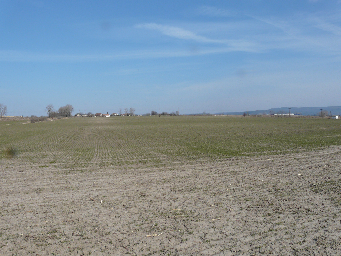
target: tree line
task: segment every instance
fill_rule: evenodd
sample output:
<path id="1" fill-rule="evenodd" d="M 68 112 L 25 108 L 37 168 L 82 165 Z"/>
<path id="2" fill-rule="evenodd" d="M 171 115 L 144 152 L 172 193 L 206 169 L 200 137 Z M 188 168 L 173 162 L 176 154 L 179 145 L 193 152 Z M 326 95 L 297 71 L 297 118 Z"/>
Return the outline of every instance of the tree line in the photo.
<path id="1" fill-rule="evenodd" d="M 167 112 L 163 112 L 159 113 L 153 110 L 152 110 L 150 114 L 148 113 L 144 115 L 149 115 L 153 116 L 157 115 L 161 116 L 162 115 L 175 116 L 179 116 L 179 111 L 169 113 Z"/>
<path id="2" fill-rule="evenodd" d="M 123 115 L 128 116 L 135 116 L 135 109 L 133 108 L 127 109 L 129 108 L 125 108 L 123 113 L 122 110 L 123 109 L 120 109 L 118 114 L 121 116 Z"/>
<path id="3" fill-rule="evenodd" d="M 46 107 L 47 113 L 49 118 L 60 117 L 70 117 L 72 114 L 73 110 L 74 110 L 72 105 L 68 104 L 59 108 L 58 111 L 55 110 L 53 105 L 51 104 L 50 104 Z"/>

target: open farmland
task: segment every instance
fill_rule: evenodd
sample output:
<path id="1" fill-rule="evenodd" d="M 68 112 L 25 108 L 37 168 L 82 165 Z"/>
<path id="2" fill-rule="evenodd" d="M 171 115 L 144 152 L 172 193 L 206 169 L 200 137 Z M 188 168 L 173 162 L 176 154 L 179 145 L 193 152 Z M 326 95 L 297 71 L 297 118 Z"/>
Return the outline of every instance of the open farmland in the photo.
<path id="1" fill-rule="evenodd" d="M 93 167 L 127 166 L 132 165 L 155 166 L 197 161 L 218 160 L 234 157 L 281 154 L 286 153 L 318 149 L 333 145 L 341 145 L 341 129 L 340 122 L 336 120 L 305 118 L 258 118 L 212 117 L 181 117 L 143 117 L 91 118 L 80 118 L 64 119 L 51 122 L 30 123 L 16 122 L 1 122 L 0 126 L 2 135 L 0 139 L 1 150 L 12 147 L 19 151 L 18 159 L 31 164 L 43 165 L 47 167 L 53 166 L 71 171 L 73 167 L 78 170 L 87 169 Z"/>
<path id="2" fill-rule="evenodd" d="M 339 255 L 341 239 L 341 184 L 341 122 L 337 120 L 312 118 L 196 117 L 169 117 L 72 118 L 38 123 L 26 123 L 22 121 L 0 121 L 0 172 L 1 176 L 0 231 L 0 251 L 5 255 L 126 255 L 256 255 L 260 254 L 289 255 Z"/>

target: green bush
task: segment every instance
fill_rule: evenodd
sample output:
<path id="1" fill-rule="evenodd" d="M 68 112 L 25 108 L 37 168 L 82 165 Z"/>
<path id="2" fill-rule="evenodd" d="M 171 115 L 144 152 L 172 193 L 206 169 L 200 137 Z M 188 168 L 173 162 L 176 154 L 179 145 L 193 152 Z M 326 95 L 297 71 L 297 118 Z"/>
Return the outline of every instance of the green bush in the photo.
<path id="1" fill-rule="evenodd" d="M 9 159 L 14 158 L 17 154 L 17 150 L 12 147 L 8 147 L 8 148 L 4 150 L 4 157 Z"/>

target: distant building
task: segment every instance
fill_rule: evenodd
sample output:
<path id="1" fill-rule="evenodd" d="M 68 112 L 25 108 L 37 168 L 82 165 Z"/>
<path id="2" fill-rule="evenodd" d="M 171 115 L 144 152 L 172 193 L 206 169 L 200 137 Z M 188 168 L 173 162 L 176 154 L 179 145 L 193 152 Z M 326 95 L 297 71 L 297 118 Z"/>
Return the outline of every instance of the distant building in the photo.
<path id="1" fill-rule="evenodd" d="M 277 116 L 294 116 L 295 114 L 294 113 L 290 113 L 290 115 L 287 113 L 276 113 L 272 115 Z"/>
<path id="2" fill-rule="evenodd" d="M 75 116 L 78 117 L 88 117 L 88 114 L 77 113 Z"/>

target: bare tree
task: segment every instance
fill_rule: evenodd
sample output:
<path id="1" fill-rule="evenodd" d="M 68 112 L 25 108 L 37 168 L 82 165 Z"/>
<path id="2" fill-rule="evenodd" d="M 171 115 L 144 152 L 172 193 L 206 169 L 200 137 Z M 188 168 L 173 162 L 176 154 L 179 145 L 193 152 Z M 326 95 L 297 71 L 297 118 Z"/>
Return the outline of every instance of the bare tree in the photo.
<path id="1" fill-rule="evenodd" d="M 49 118 L 53 117 L 55 112 L 54 108 L 52 104 L 49 104 L 46 108 L 48 116 L 49 116 Z"/>
<path id="2" fill-rule="evenodd" d="M 134 116 L 135 114 L 135 109 L 134 108 L 130 108 L 129 113 L 129 115 Z"/>
<path id="3" fill-rule="evenodd" d="M 128 116 L 128 112 L 129 114 L 128 108 L 125 108 L 124 111 L 125 116 Z"/>
<path id="4" fill-rule="evenodd" d="M 7 106 L 0 103 L 0 118 L 1 118 L 5 115 L 7 114 Z"/>

